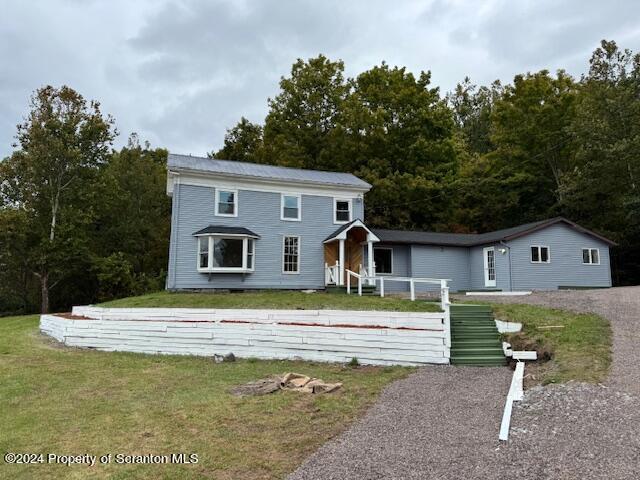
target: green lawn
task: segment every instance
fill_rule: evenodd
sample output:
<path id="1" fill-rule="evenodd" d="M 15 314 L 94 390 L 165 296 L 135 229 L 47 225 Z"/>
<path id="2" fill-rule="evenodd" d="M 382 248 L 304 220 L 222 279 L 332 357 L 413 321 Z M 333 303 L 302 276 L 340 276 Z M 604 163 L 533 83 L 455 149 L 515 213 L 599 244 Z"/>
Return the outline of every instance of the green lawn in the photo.
<path id="1" fill-rule="evenodd" d="M 492 304 L 496 318 L 523 323 L 523 333 L 505 336 L 507 341 L 514 343 L 514 348 L 519 344 L 533 343 L 553 352 L 553 357 L 551 361 L 539 364 L 530 364 L 527 368 L 527 374 L 535 377 L 532 383 L 555 383 L 573 380 L 592 382 L 600 382 L 606 378 L 611 362 L 611 338 L 612 334 L 610 324 L 606 319 L 594 314 L 579 314 L 561 310 L 528 305 L 502 304 Z M 545 326 L 559 326 L 564 328 L 538 328 Z"/>
<path id="2" fill-rule="evenodd" d="M 344 429 L 370 405 L 385 385 L 410 373 L 413 369 L 398 367 L 348 369 L 339 365 L 284 361 L 241 361 L 217 364 L 206 358 L 112 353 L 65 348 L 39 333 L 37 316 L 0 318 L 0 451 L 12 452 L 75 454 L 169 454 L 179 452 L 199 454 L 199 462 L 194 465 L 98 465 L 94 467 L 42 465 L 0 465 L 0 478 L 25 479 L 79 478 L 150 479 L 192 479 L 199 478 L 238 479 L 281 478 L 321 445 Z M 237 398 L 227 393 L 230 387 L 273 374 L 280 374 L 293 371 L 333 381 L 345 382 L 342 390 L 322 396 L 283 392 L 261 397 Z M 156 294 L 112 303 L 131 305 L 245 306 L 242 295 L 184 295 Z M 254 299 L 263 298 L 262 305 L 287 306 L 296 304 L 293 298 L 310 298 L 304 305 L 312 309 L 324 304 L 325 295 L 287 294 L 277 295 L 251 294 Z M 399 301 L 387 299 L 378 305 L 394 305 Z M 349 299 L 353 306 L 359 299 Z M 284 298 L 291 295 L 291 304 Z"/>
<path id="3" fill-rule="evenodd" d="M 253 308 L 276 309 L 335 309 L 401 311 L 413 312 L 426 311 L 440 311 L 440 304 L 420 300 L 412 301 L 395 297 L 364 296 L 360 297 L 356 294 L 318 292 L 314 293 L 305 293 L 297 291 L 259 291 L 257 292 L 225 293 L 179 293 L 161 292 L 135 297 L 126 298 L 103 303 L 102 306 L 115 307 L 190 307 L 213 308 Z"/>

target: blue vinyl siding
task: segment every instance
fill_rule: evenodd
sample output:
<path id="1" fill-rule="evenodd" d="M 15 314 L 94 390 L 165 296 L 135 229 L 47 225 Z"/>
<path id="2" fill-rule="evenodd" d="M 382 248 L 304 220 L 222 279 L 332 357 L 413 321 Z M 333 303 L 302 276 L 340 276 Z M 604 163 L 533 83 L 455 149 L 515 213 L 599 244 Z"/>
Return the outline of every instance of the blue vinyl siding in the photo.
<path id="1" fill-rule="evenodd" d="M 280 288 L 285 289 L 324 288 L 324 251 L 322 241 L 341 226 L 333 223 L 334 196 L 301 195 L 302 221 L 285 221 L 280 219 L 281 195 L 275 192 L 263 192 L 238 189 L 238 217 L 215 216 L 215 189 L 210 187 L 176 184 L 173 191 L 169 265 L 166 286 L 170 289 L 196 289 L 219 288 L 223 289 Z M 557 223 L 509 242 L 485 245 L 495 247 L 496 288 L 502 290 L 549 290 L 564 286 L 601 287 L 611 286 L 611 274 L 608 244 L 588 235 L 579 232 L 563 223 Z M 380 247 L 391 247 L 393 252 L 393 276 L 412 277 L 449 278 L 451 291 L 485 289 L 484 274 L 483 246 L 465 247 L 393 244 L 379 243 Z M 197 272 L 197 241 L 193 233 L 210 225 L 246 227 L 262 237 L 255 242 L 255 272 L 242 274 L 217 273 L 207 274 Z M 300 274 L 286 274 L 282 273 L 282 248 L 284 236 L 300 236 Z M 532 245 L 549 246 L 551 260 L 550 264 L 535 264 L 530 262 L 530 249 Z M 600 265 L 583 265 L 582 260 L 582 248 L 599 248 Z M 363 198 L 355 198 L 352 202 L 352 217 L 364 220 Z M 408 292 L 408 283 L 388 281 L 385 289 L 390 292 Z M 416 292 L 438 288 L 417 285 Z"/>
<path id="2" fill-rule="evenodd" d="M 560 286 L 606 287 L 611 286 L 611 271 L 608 245 L 592 236 L 583 234 L 563 224 L 557 224 L 511 241 L 512 281 L 514 290 L 551 289 L 556 289 Z M 550 263 L 535 264 L 530 261 L 530 249 L 532 245 L 548 246 L 550 250 Z M 583 265 L 582 260 L 582 248 L 598 248 L 600 255 L 600 265 Z"/>
<path id="3" fill-rule="evenodd" d="M 379 243 L 373 247 L 392 248 L 392 274 L 388 275 L 380 275 L 383 276 L 390 276 L 405 277 L 412 276 L 411 267 L 410 246 L 404 245 L 398 245 Z M 389 281 L 385 281 L 385 292 L 404 292 L 409 290 L 407 282 Z M 365 250 L 365 265 L 367 260 L 366 249 Z"/>
<path id="4" fill-rule="evenodd" d="M 469 257 L 470 253 L 468 248 L 461 247 L 433 246 L 411 245 L 412 272 L 414 277 L 441 278 L 446 278 L 451 280 L 449 286 L 451 291 L 468 290 L 470 282 Z M 440 286 L 425 284 L 416 284 L 416 292 L 431 290 L 439 290 Z"/>
<path id="5" fill-rule="evenodd" d="M 281 196 L 277 192 L 261 192 L 238 189 L 238 217 L 223 217 L 214 215 L 215 192 L 213 188 L 188 185 L 176 185 L 173 195 L 173 209 L 170 257 L 167 285 L 168 289 L 204 289 L 208 288 L 239 289 L 262 288 L 324 288 L 324 254 L 322 240 L 341 226 L 333 223 L 333 196 L 302 195 L 302 220 L 298 222 L 280 220 Z M 246 227 L 262 237 L 255 242 L 255 272 L 242 274 L 216 273 L 210 275 L 198 272 L 196 268 L 197 251 L 197 241 L 193 233 L 211 224 Z M 283 236 L 300 236 L 300 274 L 282 274 L 282 248 Z M 361 199 L 353 199 L 353 218 L 363 218 L 363 203 Z"/>

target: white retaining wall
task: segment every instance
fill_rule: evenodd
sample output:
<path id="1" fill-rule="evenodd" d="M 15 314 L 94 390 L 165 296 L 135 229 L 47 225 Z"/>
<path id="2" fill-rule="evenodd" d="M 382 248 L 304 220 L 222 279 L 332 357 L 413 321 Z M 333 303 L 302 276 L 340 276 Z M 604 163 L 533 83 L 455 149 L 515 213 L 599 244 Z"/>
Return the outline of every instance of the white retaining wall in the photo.
<path id="1" fill-rule="evenodd" d="M 212 356 L 232 353 L 239 357 L 253 357 L 267 359 L 300 359 L 318 361 L 345 362 L 356 356 L 362 364 L 397 365 L 416 365 L 428 363 L 449 363 L 449 349 L 446 345 L 445 313 L 384 312 L 378 311 L 201 309 L 169 308 L 103 308 L 90 307 L 74 307 L 73 315 L 88 318 L 72 319 L 54 315 L 41 315 L 40 330 L 67 345 L 111 351 Z"/>

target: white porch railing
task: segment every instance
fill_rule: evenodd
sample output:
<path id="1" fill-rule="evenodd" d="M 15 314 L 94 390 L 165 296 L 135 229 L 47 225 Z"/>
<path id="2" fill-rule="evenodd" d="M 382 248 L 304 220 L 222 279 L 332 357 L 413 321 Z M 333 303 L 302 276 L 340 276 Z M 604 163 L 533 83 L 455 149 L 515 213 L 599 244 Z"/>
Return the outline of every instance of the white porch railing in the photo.
<path id="1" fill-rule="evenodd" d="M 337 264 L 329 266 L 326 262 L 325 265 L 325 285 L 340 285 L 339 278 L 339 262 L 335 262 Z"/>
<path id="2" fill-rule="evenodd" d="M 357 273 L 345 268 L 347 294 L 351 294 L 351 277 L 355 278 L 357 282 L 357 294 L 362 297 L 362 287 L 363 281 L 371 281 L 374 286 L 379 281 L 379 293 L 382 298 L 385 294 L 384 286 L 386 281 L 397 281 L 409 283 L 411 301 L 416 301 L 415 290 L 416 283 L 440 285 L 440 301 L 442 310 L 445 314 L 444 318 L 445 344 L 447 348 L 451 348 L 450 311 L 450 304 L 449 289 L 448 285 L 449 279 L 402 277 L 378 276 L 368 276 Z"/>

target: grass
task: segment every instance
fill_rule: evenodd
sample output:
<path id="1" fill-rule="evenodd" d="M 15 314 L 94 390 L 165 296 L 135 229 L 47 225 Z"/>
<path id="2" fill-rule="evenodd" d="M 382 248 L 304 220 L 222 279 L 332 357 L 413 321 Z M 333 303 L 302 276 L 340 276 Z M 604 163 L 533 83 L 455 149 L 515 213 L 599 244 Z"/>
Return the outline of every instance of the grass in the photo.
<path id="1" fill-rule="evenodd" d="M 217 364 L 206 358 L 113 353 L 66 348 L 39 334 L 37 316 L 0 318 L 0 451 L 69 454 L 168 454 L 180 452 L 198 454 L 199 463 L 188 465 L 98 465 L 94 467 L 51 465 L 2 465 L 2 478 L 47 479 L 59 478 L 170 479 L 214 478 L 219 479 L 260 479 L 281 478 L 321 445 L 344 429 L 370 405 L 385 385 L 410 373 L 412 369 L 403 367 L 349 368 L 338 365 L 302 362 L 246 360 Z M 344 382 L 343 388 L 331 394 L 316 396 L 291 392 L 280 392 L 262 397 L 236 398 L 227 393 L 230 387 L 274 374 L 280 374 L 292 370 L 326 380 Z M 224 298 L 237 298 L 223 304 L 240 306 L 242 296 L 191 296 L 160 294 L 119 302 L 130 305 L 148 304 L 215 306 Z M 305 305 L 315 305 L 322 304 L 319 300 L 309 300 Z M 254 293 L 268 305 L 267 297 Z M 282 295 L 279 304 L 289 305 Z"/>
<path id="2" fill-rule="evenodd" d="M 611 350 L 612 334 L 610 324 L 606 319 L 594 314 L 579 314 L 556 309 L 527 305 L 503 304 L 492 304 L 496 318 L 523 323 L 523 333 L 506 336 L 506 341 L 512 342 L 516 347 L 518 343 L 533 343 L 553 353 L 553 357 L 549 362 L 533 364 L 527 367 L 527 374 L 533 375 L 533 383 L 560 383 L 572 380 L 591 382 L 601 382 L 606 378 L 612 359 Z M 564 328 L 538 329 L 545 326 L 561 326 Z"/>
<path id="3" fill-rule="evenodd" d="M 222 293 L 183 293 L 159 292 L 141 296 L 121 299 L 103 303 L 102 306 L 111 307 L 187 307 L 210 308 L 253 308 L 276 309 L 333 309 L 399 311 L 413 312 L 428 311 L 432 312 L 441 310 L 439 304 L 419 300 L 412 302 L 408 300 L 396 297 L 362 296 L 355 294 L 317 292 L 313 293 L 305 293 L 297 291 L 260 291 L 256 292 Z"/>

